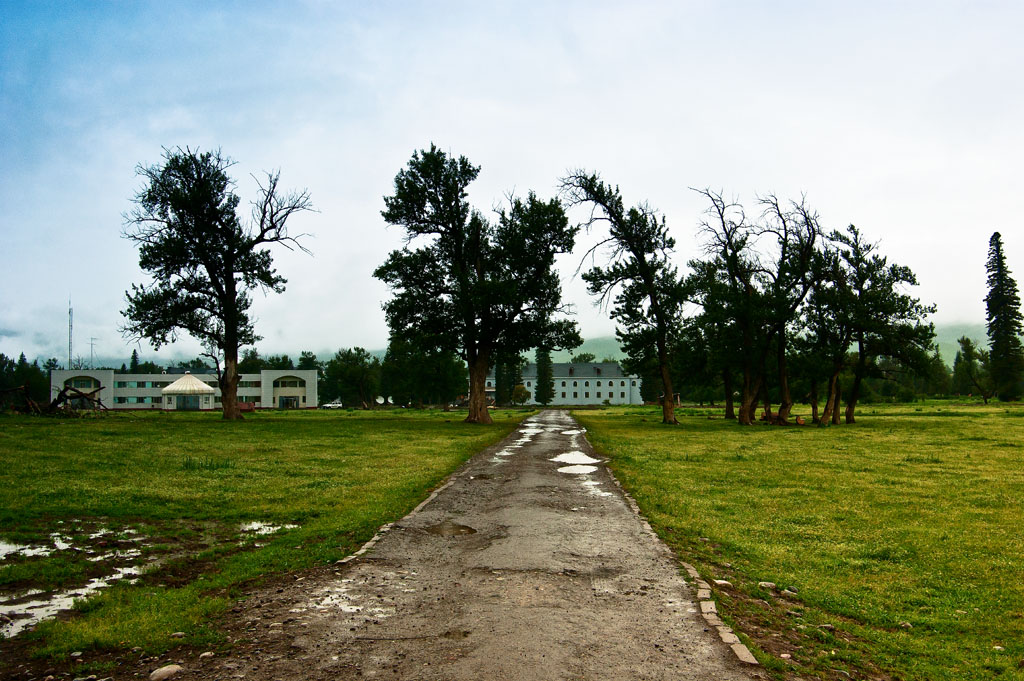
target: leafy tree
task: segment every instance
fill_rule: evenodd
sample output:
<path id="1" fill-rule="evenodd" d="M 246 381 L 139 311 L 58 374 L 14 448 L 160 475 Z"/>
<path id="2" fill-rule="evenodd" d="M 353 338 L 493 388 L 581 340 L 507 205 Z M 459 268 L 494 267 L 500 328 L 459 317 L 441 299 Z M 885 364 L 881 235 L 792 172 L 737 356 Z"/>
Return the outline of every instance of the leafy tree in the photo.
<path id="1" fill-rule="evenodd" d="M 318 359 L 315 353 L 308 351 L 302 351 L 296 367 L 299 370 L 322 370 L 322 364 Z"/>
<path id="2" fill-rule="evenodd" d="M 979 348 L 972 339 L 964 336 L 958 339 L 959 350 L 954 361 L 953 374 L 953 388 L 955 392 L 981 395 L 985 404 L 995 393 L 994 383 L 991 370 L 991 362 L 989 352 Z"/>
<path id="3" fill-rule="evenodd" d="M 47 371 L 51 371 L 58 370 L 62 368 L 57 358 L 50 358 L 43 364 L 43 369 Z"/>
<path id="4" fill-rule="evenodd" d="M 555 394 L 555 390 L 553 374 L 553 366 L 550 349 L 545 348 L 538 348 L 535 353 L 536 369 L 536 375 L 535 398 L 538 403 L 544 406 L 548 406 L 554 398 Z"/>
<path id="5" fill-rule="evenodd" d="M 258 373 L 266 367 L 266 363 L 256 348 L 249 348 L 243 351 L 242 357 L 239 361 L 238 366 L 238 371 L 240 374 L 245 373 L 249 374 Z"/>
<path id="6" fill-rule="evenodd" d="M 294 361 L 286 354 L 282 355 L 273 355 L 267 356 L 264 360 L 264 368 L 272 370 L 286 370 L 295 369 Z"/>
<path id="7" fill-rule="evenodd" d="M 514 403 L 514 390 L 516 385 L 522 382 L 523 370 L 526 364 L 526 358 L 519 354 L 509 355 L 499 353 L 496 360 L 495 371 L 495 404 L 501 406 L 506 406 Z"/>
<path id="8" fill-rule="evenodd" d="M 570 225 L 558 200 L 542 201 L 531 192 L 525 200 L 512 197 L 493 223 L 471 208 L 467 200 L 467 187 L 480 173 L 465 157 L 454 158 L 432 145 L 429 150 L 414 152 L 406 168 L 395 176 L 394 194 L 385 198 L 384 220 L 406 230 L 406 247 L 393 252 L 373 274 L 394 289 L 396 295 L 384 305 L 392 335 L 420 347 L 460 353 L 469 365 L 470 379 L 468 422 L 491 423 L 484 394 L 487 374 L 498 354 L 515 355 L 533 346 L 576 347 L 581 342 L 574 322 L 553 319 L 562 309 L 560 280 L 554 268 L 554 256 L 572 249 L 577 228 Z"/>
<path id="9" fill-rule="evenodd" d="M 208 372 L 210 368 L 202 357 L 198 357 L 193 359 L 179 361 L 178 366 L 191 371 L 192 372 L 204 373 Z"/>
<path id="10" fill-rule="evenodd" d="M 670 371 L 670 348 L 673 343 L 673 335 L 680 326 L 684 301 L 684 290 L 676 267 L 672 265 L 669 256 L 675 245 L 664 221 L 645 203 L 626 209 L 619 189 L 603 182 L 598 175 L 578 171 L 562 181 L 563 189 L 573 205 L 590 204 L 595 209 L 587 223 L 588 227 L 598 222 L 607 222 L 608 236 L 593 248 L 609 248 L 609 258 L 605 266 L 595 266 L 582 275 L 591 294 L 599 296 L 602 301 L 612 303 L 611 316 L 617 323 L 616 334 L 628 358 L 640 358 L 652 347 L 657 359 L 663 392 L 662 397 L 663 423 L 676 425 L 674 393 Z"/>
<path id="11" fill-rule="evenodd" d="M 872 360 L 881 356 L 894 358 L 919 373 L 926 373 L 934 335 L 934 326 L 924 321 L 935 310 L 934 306 L 923 305 L 918 299 L 902 292 L 906 287 L 917 285 L 916 276 L 908 267 L 888 263 L 887 258 L 876 253 L 877 245 L 866 242 L 856 227 L 850 224 L 845 233 L 833 232 L 831 238 L 838 246 L 847 271 L 851 298 L 848 302 L 852 309 L 853 339 L 857 347 L 857 360 L 854 366 L 854 378 L 847 401 L 845 416 L 846 423 L 854 423 L 861 382 L 868 375 Z"/>
<path id="12" fill-rule="evenodd" d="M 996 231 L 990 238 L 987 265 L 989 291 L 985 298 L 991 372 L 996 396 L 1002 401 L 1020 400 L 1024 389 L 1024 350 L 1021 343 L 1021 337 L 1024 332 L 1024 318 L 1021 313 L 1018 287 L 1007 266 L 1000 233 Z"/>
<path id="13" fill-rule="evenodd" d="M 596 355 L 592 353 L 586 352 L 582 352 L 572 356 L 570 361 L 573 363 L 594 363 L 596 360 Z"/>
<path id="14" fill-rule="evenodd" d="M 531 394 L 522 383 L 515 385 L 512 396 L 512 404 L 520 405 L 524 404 L 531 398 Z"/>
<path id="15" fill-rule="evenodd" d="M 420 349 L 397 338 L 392 338 L 381 366 L 381 394 L 389 396 L 394 404 L 407 405 L 414 404 L 419 407 L 429 403 L 442 404 L 446 407 L 458 397 L 466 392 L 467 379 L 465 365 L 454 353 Z"/>
<path id="16" fill-rule="evenodd" d="M 379 360 L 360 347 L 340 350 L 325 364 L 323 392 L 320 399 L 326 402 L 340 400 L 345 404 L 361 404 L 364 409 L 368 409 L 379 392 L 381 366 Z"/>
<path id="17" fill-rule="evenodd" d="M 138 369 L 140 374 L 158 374 L 164 371 L 164 367 L 151 361 L 140 362 Z"/>
<path id="18" fill-rule="evenodd" d="M 137 168 L 145 183 L 134 198 L 134 207 L 126 216 L 124 236 L 139 246 L 140 267 L 152 276 L 152 284 L 133 285 L 127 296 L 125 335 L 148 339 L 155 349 L 176 339 L 183 330 L 199 340 L 217 365 L 225 420 L 241 419 L 237 401 L 239 347 L 253 344 L 259 339 L 249 312 L 253 288 L 281 293 L 286 280 L 275 272 L 268 246 L 275 244 L 306 250 L 287 231 L 287 223 L 295 213 L 312 209 L 308 192 L 282 194 L 279 185 L 279 172 L 268 173 L 247 226 L 238 215 L 239 200 L 227 171 L 234 164 L 218 151 L 202 152 L 179 148 L 164 150 L 162 164 Z"/>

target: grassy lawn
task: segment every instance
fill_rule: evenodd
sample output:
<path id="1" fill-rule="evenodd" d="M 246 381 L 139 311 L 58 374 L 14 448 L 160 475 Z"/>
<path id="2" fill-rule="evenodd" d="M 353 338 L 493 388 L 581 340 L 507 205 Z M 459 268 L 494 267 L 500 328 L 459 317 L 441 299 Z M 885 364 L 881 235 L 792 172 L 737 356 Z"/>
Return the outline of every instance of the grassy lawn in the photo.
<path id="1" fill-rule="evenodd" d="M 144 565 L 136 585 L 122 581 L 77 606 L 77 616 L 47 621 L 25 635 L 39 640 L 37 653 L 62 660 L 71 651 L 140 646 L 156 654 L 179 642 L 169 634 L 185 631 L 185 643 L 210 645 L 220 640 L 209 619 L 228 608 L 244 584 L 260 577 L 328 563 L 348 555 L 371 537 L 379 526 L 402 517 L 473 453 L 503 438 L 529 411 L 498 411 L 493 428 L 462 424 L 463 412 L 395 410 L 391 411 L 262 412 L 239 423 L 222 423 L 218 414 L 110 413 L 94 418 L 70 419 L 0 416 L 0 542 L 50 550 L 48 555 L 14 552 L 0 562 L 0 598 L 30 590 L 49 591 L 81 586 L 91 578 L 102 578 L 117 567 Z M 243 528 L 256 521 L 272 527 Z"/>
<path id="2" fill-rule="evenodd" d="M 1024 678 L 1024 406 L 932 404 L 862 408 L 857 425 L 826 428 L 740 427 L 721 418 L 719 411 L 680 410 L 680 427 L 661 426 L 659 410 L 638 407 L 576 412 L 596 449 L 610 458 L 615 475 L 634 496 L 658 533 L 685 560 L 694 564 L 706 578 L 730 580 L 731 585 L 712 586 L 724 617 L 745 634 L 762 663 L 780 677 L 947 679 Z M 775 582 L 775 589 L 761 588 L 758 582 Z"/>

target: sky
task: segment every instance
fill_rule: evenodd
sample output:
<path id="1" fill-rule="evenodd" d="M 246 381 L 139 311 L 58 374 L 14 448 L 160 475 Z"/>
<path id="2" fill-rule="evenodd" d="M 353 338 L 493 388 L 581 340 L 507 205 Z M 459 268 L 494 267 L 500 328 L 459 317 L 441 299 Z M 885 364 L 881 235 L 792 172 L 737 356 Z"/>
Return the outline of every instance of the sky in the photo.
<path id="1" fill-rule="evenodd" d="M 919 279 L 912 293 L 937 306 L 936 324 L 983 322 L 988 237 L 1000 230 L 1011 272 L 1024 277 L 1024 193 L 1020 187 L 1024 140 L 1024 4 L 1017 2 L 377 2 L 22 2 L 0 2 L 0 354 L 68 359 L 68 299 L 74 306 L 74 356 L 125 358 L 136 348 L 144 360 L 196 356 L 200 345 L 187 337 L 160 352 L 121 334 L 126 289 L 146 281 L 134 245 L 122 237 L 123 218 L 141 184 L 136 167 L 160 162 L 163 147 L 217 148 L 237 162 L 232 170 L 243 204 L 257 197 L 254 176 L 279 168 L 283 188 L 308 189 L 318 212 L 299 215 L 288 225 L 313 254 L 275 250 L 275 266 L 289 282 L 283 295 L 255 293 L 254 309 L 262 354 L 386 347 L 388 332 L 380 306 L 391 294 L 371 273 L 401 241 L 402 233 L 382 220 L 383 199 L 413 152 L 433 143 L 482 167 L 469 200 L 487 214 L 510 193 L 554 196 L 560 178 L 573 169 L 597 171 L 632 203 L 646 202 L 666 215 L 680 266 L 702 253 L 697 226 L 707 205 L 692 188 L 712 188 L 756 211 L 757 196 L 804 197 L 828 229 L 854 224 L 893 262 L 911 267 Z M 612 335 L 614 327 L 574 274 L 592 234 L 583 234 L 576 253 L 560 258 L 564 297 L 573 306 L 584 337 Z"/>

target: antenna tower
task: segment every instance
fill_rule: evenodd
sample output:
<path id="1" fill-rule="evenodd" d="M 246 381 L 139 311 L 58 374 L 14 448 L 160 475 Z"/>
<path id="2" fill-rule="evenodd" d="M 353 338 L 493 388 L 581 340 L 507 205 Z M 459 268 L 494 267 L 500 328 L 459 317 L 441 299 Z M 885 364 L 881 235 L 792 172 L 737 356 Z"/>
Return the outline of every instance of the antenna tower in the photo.
<path id="1" fill-rule="evenodd" d="M 71 370 L 72 366 L 73 340 L 73 308 L 69 297 L 69 329 L 68 352 L 68 361 L 67 368 Z"/>

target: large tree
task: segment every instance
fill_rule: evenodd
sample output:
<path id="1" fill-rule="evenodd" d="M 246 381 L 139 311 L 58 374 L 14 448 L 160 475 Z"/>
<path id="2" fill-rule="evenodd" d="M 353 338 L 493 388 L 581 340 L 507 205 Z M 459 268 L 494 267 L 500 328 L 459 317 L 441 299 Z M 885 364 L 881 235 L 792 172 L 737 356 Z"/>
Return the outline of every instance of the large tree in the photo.
<path id="1" fill-rule="evenodd" d="M 988 277 L 988 293 L 985 299 L 987 311 L 986 316 L 990 350 L 989 354 L 992 378 L 996 396 L 1002 401 L 1021 399 L 1024 377 L 1024 350 L 1021 343 L 1021 337 L 1024 332 L 1024 319 L 1021 314 L 1018 287 L 1007 266 L 1000 233 L 996 232 L 990 237 L 988 258 L 986 266 Z"/>
<path id="2" fill-rule="evenodd" d="M 348 405 L 359 404 L 364 409 L 370 409 L 379 392 L 381 373 L 380 361 L 360 346 L 337 351 L 335 355 L 325 363 L 323 386 L 320 398 L 324 403 L 339 400 Z"/>
<path id="3" fill-rule="evenodd" d="M 607 223 L 608 233 L 594 249 L 606 247 L 609 252 L 607 263 L 592 268 L 582 275 L 590 292 L 604 302 L 612 302 L 611 316 L 617 323 L 616 334 L 627 357 L 636 362 L 653 350 L 661 377 L 663 424 L 676 424 L 674 391 L 670 371 L 670 347 L 681 323 L 684 299 L 681 278 L 669 257 L 676 243 L 669 235 L 665 220 L 645 203 L 626 209 L 619 189 L 603 182 L 597 174 L 577 171 L 562 180 L 563 190 L 573 205 L 589 204 L 594 209 L 587 223 L 588 227 L 600 222 Z"/>
<path id="4" fill-rule="evenodd" d="M 250 293 L 255 288 L 282 293 L 286 280 L 275 271 L 268 245 L 277 244 L 306 251 L 296 238 L 288 235 L 287 222 L 297 212 L 313 210 L 308 191 L 282 193 L 278 172 L 268 173 L 261 184 L 248 221 L 238 215 L 239 200 L 228 172 L 234 162 L 219 152 L 177 148 L 164 150 L 162 164 L 137 167 L 145 183 L 134 198 L 134 206 L 125 216 L 124 236 L 139 246 L 140 267 L 152 277 L 150 284 L 134 285 L 126 295 L 128 306 L 123 313 L 127 321 L 122 331 L 133 338 L 147 338 L 155 349 L 174 341 L 182 330 L 200 341 L 217 365 L 225 420 L 242 419 L 237 401 L 239 347 L 258 341 L 250 311 L 252 300 Z"/>
<path id="5" fill-rule="evenodd" d="M 466 187 L 477 178 L 480 169 L 461 156 L 456 158 L 431 145 L 430 149 L 414 152 L 406 168 L 395 175 L 394 194 L 385 198 L 384 218 L 389 224 L 405 228 L 406 246 L 393 252 L 374 274 L 392 287 L 396 295 L 384 305 L 392 336 L 406 340 L 419 347 L 459 352 L 470 368 L 469 422 L 491 423 L 485 396 L 486 378 L 493 359 L 500 355 L 509 356 L 540 345 L 555 348 L 578 346 L 581 342 L 574 322 L 554 319 L 562 309 L 560 280 L 554 268 L 555 255 L 572 250 L 577 228 L 570 225 L 558 200 L 542 201 L 531 192 L 526 199 L 512 198 L 493 223 L 469 206 Z"/>

